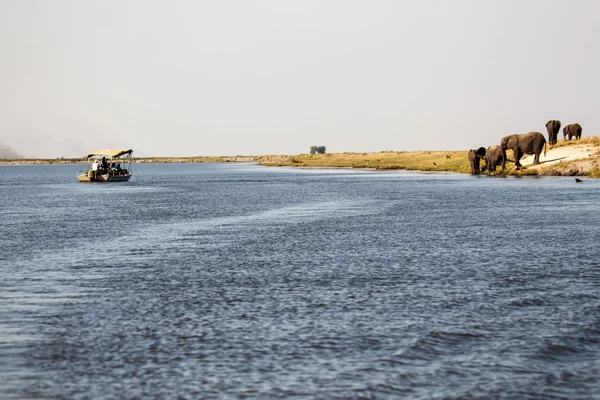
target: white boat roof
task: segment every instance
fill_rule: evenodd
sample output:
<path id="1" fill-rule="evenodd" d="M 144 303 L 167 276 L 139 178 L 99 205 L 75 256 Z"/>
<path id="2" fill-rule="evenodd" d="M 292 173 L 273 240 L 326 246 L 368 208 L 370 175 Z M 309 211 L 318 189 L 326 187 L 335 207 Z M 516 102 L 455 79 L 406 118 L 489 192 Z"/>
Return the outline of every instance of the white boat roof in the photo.
<path id="1" fill-rule="evenodd" d="M 84 158 L 87 159 L 94 157 L 100 157 L 104 156 L 108 158 L 116 158 L 122 156 L 126 154 L 130 154 L 134 151 L 131 149 L 102 149 L 104 150 L 99 150 L 88 153 Z"/>

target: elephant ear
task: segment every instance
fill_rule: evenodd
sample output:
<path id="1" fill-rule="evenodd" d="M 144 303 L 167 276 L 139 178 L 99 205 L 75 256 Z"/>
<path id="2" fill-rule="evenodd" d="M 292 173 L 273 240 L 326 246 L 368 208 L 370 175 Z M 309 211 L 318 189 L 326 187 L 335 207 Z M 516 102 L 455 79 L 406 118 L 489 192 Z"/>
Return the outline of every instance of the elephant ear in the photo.
<path id="1" fill-rule="evenodd" d="M 476 154 L 477 154 L 481 157 L 485 157 L 486 153 L 486 149 L 484 147 L 480 147 L 476 152 Z"/>
<path id="2" fill-rule="evenodd" d="M 501 147 L 504 149 L 511 149 L 516 146 L 518 142 L 517 139 L 516 135 L 510 135 L 504 138 L 503 139 L 503 144 Z"/>
<path id="3" fill-rule="evenodd" d="M 549 126 L 549 125 L 553 124 L 553 121 L 551 120 L 547 122 L 545 126 L 546 126 L 547 129 Z"/>

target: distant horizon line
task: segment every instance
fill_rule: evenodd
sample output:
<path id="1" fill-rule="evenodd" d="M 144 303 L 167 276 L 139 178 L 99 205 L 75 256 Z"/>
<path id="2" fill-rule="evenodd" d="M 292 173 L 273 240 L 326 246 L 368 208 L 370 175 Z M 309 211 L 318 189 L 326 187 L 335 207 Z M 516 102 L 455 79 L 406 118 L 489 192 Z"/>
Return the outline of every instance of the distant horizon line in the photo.
<path id="1" fill-rule="evenodd" d="M 184 156 L 143 156 L 137 157 L 133 156 L 132 159 L 190 159 L 213 158 L 247 158 L 270 157 L 285 157 L 306 154 L 311 154 L 308 152 L 301 152 L 299 153 L 283 153 L 275 154 L 275 153 L 255 155 L 206 155 Z M 410 152 L 425 152 L 464 151 L 468 151 L 468 149 L 423 149 L 419 150 L 392 150 L 370 151 L 352 151 L 330 152 L 314 155 L 341 154 L 364 154 L 387 153 Z M 26 161 L 59 160 L 74 160 L 87 161 L 82 157 L 70 157 L 66 156 L 50 157 L 33 157 L 21 156 L 23 157 L 11 158 L 0 158 L 0 160 L 19 160 Z"/>
<path id="2" fill-rule="evenodd" d="M 132 159 L 144 160 L 161 159 L 198 159 L 209 158 L 218 159 L 274 157 L 287 157 L 305 154 L 310 154 L 310 152 L 300 152 L 298 153 L 278 153 L 246 155 L 201 155 L 169 156 L 132 156 Z M 14 151 L 18 156 L 14 158 L 14 154 L 8 154 L 13 157 L 4 158 L 0 156 L 0 160 L 4 162 L 9 161 L 53 161 L 57 160 L 74 161 L 87 161 L 82 157 L 70 157 L 66 156 L 48 157 L 32 157 L 23 155 L 5 144 L 0 143 L 0 148 Z M 330 154 L 364 154 L 387 153 L 410 152 L 438 152 L 469 151 L 468 147 L 463 149 L 426 149 L 404 150 L 396 150 L 360 151 L 337 151 L 324 153 L 325 155 Z M 586 136 L 581 139 L 600 137 L 596 135 Z M 559 139 L 560 143 L 566 139 Z M 133 154 L 136 154 L 134 149 Z M 314 154 L 317 155 L 324 155 L 322 154 Z"/>

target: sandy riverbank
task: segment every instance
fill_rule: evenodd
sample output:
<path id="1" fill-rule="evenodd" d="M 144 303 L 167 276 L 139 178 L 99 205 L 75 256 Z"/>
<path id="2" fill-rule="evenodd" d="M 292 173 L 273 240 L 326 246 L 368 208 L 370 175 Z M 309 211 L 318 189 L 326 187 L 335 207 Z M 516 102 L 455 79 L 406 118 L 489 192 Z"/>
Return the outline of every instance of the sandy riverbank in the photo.
<path id="1" fill-rule="evenodd" d="M 600 138 L 588 138 L 581 141 L 561 141 L 556 145 L 549 148 L 545 157 L 542 155 L 540 158 L 541 164 L 533 166 L 533 156 L 528 156 L 523 158 L 522 163 L 531 172 L 536 172 L 540 175 L 579 176 L 589 176 L 600 177 Z"/>

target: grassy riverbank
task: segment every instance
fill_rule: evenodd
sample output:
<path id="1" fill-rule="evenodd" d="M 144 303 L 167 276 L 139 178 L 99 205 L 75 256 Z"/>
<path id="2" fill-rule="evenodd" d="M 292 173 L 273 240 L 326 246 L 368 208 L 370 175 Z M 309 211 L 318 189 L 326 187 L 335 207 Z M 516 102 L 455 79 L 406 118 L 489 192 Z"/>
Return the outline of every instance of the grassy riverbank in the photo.
<path id="1" fill-rule="evenodd" d="M 451 171 L 469 173 L 469 165 L 466 158 L 468 151 L 417 151 L 413 152 L 395 151 L 383 151 L 378 153 L 332 153 L 320 155 L 303 154 L 272 160 L 263 161 L 262 164 L 269 165 L 303 167 L 342 167 L 365 168 L 374 168 L 379 170 L 394 169 L 429 171 Z"/>
<path id="2" fill-rule="evenodd" d="M 468 150 L 463 151 L 416 151 L 412 152 L 396 151 L 384 151 L 377 153 L 335 153 L 319 155 L 303 154 L 275 159 L 260 161 L 263 165 L 303 167 L 336 167 L 373 168 L 379 170 L 399 169 L 425 171 L 470 173 L 470 167 L 467 158 Z M 590 137 L 575 141 L 559 141 L 556 145 L 548 146 L 547 157 L 541 156 L 542 163 L 536 167 L 532 165 L 532 157 L 524 158 L 521 163 L 525 166 L 520 170 L 516 170 L 514 165 L 512 151 L 507 152 L 508 163 L 504 175 L 530 175 L 581 176 L 600 177 L 600 137 Z"/>

